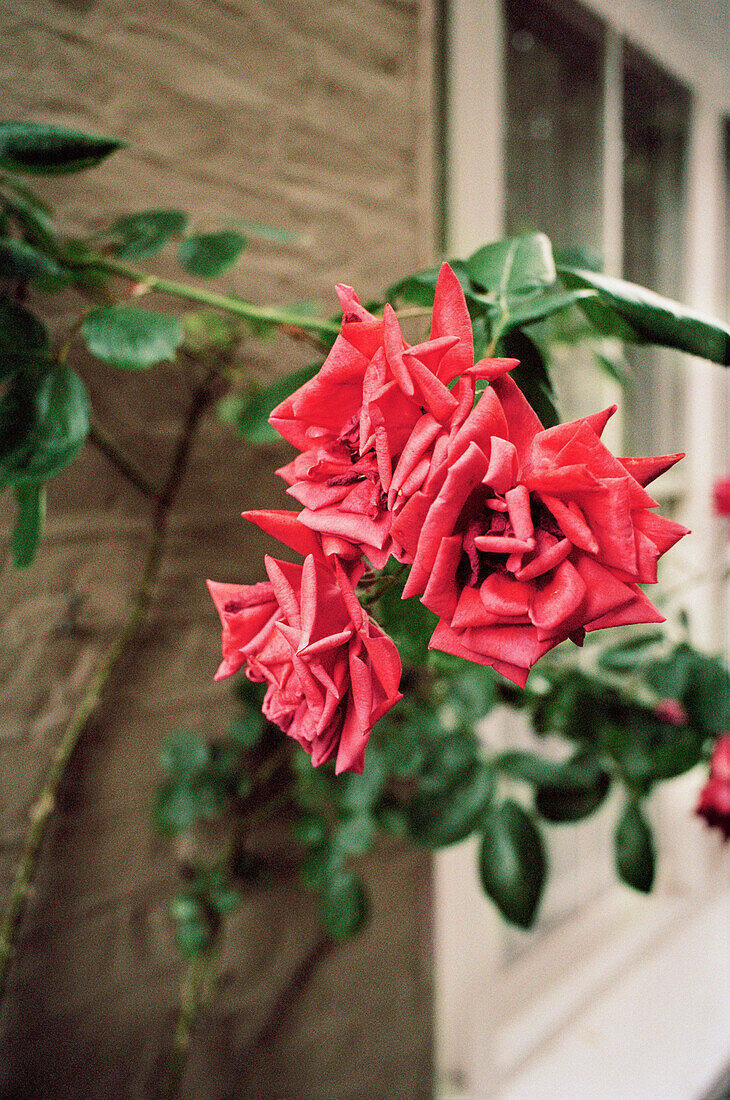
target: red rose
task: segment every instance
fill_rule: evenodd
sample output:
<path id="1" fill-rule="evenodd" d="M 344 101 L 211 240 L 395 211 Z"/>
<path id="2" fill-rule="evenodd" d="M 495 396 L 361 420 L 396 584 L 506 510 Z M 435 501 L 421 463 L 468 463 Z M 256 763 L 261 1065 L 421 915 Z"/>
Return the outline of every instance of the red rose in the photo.
<path id="1" fill-rule="evenodd" d="M 407 561 L 401 546 L 393 544 L 391 528 L 393 513 L 423 483 L 441 437 L 464 403 L 461 389 L 449 390 L 449 383 L 461 376 L 468 376 L 473 401 L 475 376 L 491 378 L 517 364 L 515 359 L 486 361 L 474 369 L 472 329 L 461 285 L 450 267 L 443 263 L 436 287 L 430 340 L 411 348 L 404 339 L 395 312 L 387 304 L 382 320 L 365 311 L 351 287 L 337 286 L 343 312 L 342 331 L 319 373 L 271 412 L 270 424 L 302 453 L 278 472 L 290 486 L 288 492 L 304 507 L 299 521 L 322 535 L 325 549 L 331 546 L 342 558 L 366 554 L 375 569 L 383 568 L 391 554 Z"/>
<path id="2" fill-rule="evenodd" d="M 726 841 L 730 838 L 730 734 L 725 733 L 718 738 L 710 760 L 710 775 L 708 781 L 701 791 L 696 811 L 699 815 L 704 817 L 708 824 L 721 830 Z"/>
<path id="3" fill-rule="evenodd" d="M 730 476 L 717 481 L 714 485 L 713 492 L 714 506 L 716 514 L 724 516 L 730 516 Z"/>
<path id="4" fill-rule="evenodd" d="M 404 598 L 421 594 L 423 603 L 441 617 L 430 646 L 490 666 L 523 687 L 530 669 L 539 657 L 569 636 L 580 645 L 586 631 L 611 626 L 664 620 L 637 585 L 656 581 L 656 560 L 688 530 L 651 512 L 657 503 L 642 487 L 682 456 L 617 459 L 598 438 L 613 409 L 545 430 L 515 383 L 505 375 L 496 379 L 448 441 L 438 468 L 431 468 L 428 484 L 410 497 L 393 524 L 393 538 L 412 543 L 413 565 L 403 593 Z"/>
<path id="5" fill-rule="evenodd" d="M 336 771 L 362 772 L 366 745 L 373 726 L 399 699 L 400 659 L 394 643 L 368 618 L 358 601 L 351 582 L 337 560 L 334 567 L 310 554 L 302 565 L 265 558 L 269 582 L 251 586 L 208 583 L 223 625 L 224 659 L 216 678 L 227 676 L 243 665 L 250 680 L 269 683 L 263 706 L 264 715 L 302 745 L 311 756 L 315 767 L 336 756 Z"/>

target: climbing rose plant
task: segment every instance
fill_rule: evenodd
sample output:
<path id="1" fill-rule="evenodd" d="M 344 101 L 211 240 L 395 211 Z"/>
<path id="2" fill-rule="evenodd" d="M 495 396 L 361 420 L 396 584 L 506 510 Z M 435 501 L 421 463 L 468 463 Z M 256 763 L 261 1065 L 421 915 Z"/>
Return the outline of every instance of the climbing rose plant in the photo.
<path id="1" fill-rule="evenodd" d="M 657 582 L 657 561 L 687 530 L 659 513 L 646 486 L 682 456 L 615 458 L 600 439 L 613 408 L 561 424 L 550 374 L 553 357 L 578 346 L 620 382 L 614 342 L 663 345 L 728 366 L 730 328 L 637 286 L 558 258 L 540 232 L 486 244 L 467 257 L 407 275 L 366 308 L 349 285 L 338 286 L 340 313 L 324 320 L 306 307 L 268 308 L 200 285 L 233 267 L 253 236 L 286 247 L 288 234 L 230 216 L 202 228 L 181 209 L 135 210 L 97 219 L 85 235 L 70 238 L 26 176 L 60 177 L 45 189 L 63 195 L 66 175 L 90 169 L 124 148 L 124 141 L 44 124 L 5 122 L 0 124 L 0 484 L 14 501 L 9 553 L 17 569 L 31 568 L 42 541 L 47 482 L 70 468 L 85 446 L 94 446 L 141 497 L 150 521 L 148 551 L 125 620 L 69 719 L 32 814 L 0 930 L 0 997 L 45 831 L 66 768 L 121 657 L 149 615 L 169 524 L 199 423 L 213 411 L 249 447 L 285 439 L 295 453 L 279 471 L 299 509 L 249 511 L 245 516 L 301 560 L 268 556 L 259 583 L 208 582 L 223 627 L 220 679 L 233 676 L 238 709 L 226 736 L 213 739 L 192 730 L 168 732 L 159 751 L 164 776 L 151 809 L 159 832 L 178 839 L 181 889 L 170 905 L 178 944 L 189 964 L 166 1090 L 174 1095 L 227 920 L 252 885 L 277 872 L 256 846 L 257 830 L 273 816 L 287 824 L 300 880 L 315 895 L 324 932 L 330 940 L 356 934 L 368 917 L 368 902 L 357 863 L 385 834 L 432 850 L 476 836 L 479 881 L 506 920 L 526 929 L 536 920 L 547 877 L 549 828 L 581 822 L 620 790 L 614 839 L 615 870 L 624 883 L 646 893 L 654 881 L 657 855 L 645 803 L 655 787 L 713 757 L 697 811 L 727 838 L 730 677 L 721 660 L 691 647 L 681 607 L 669 624 L 639 586 Z M 104 426 L 104 409 L 92 409 L 83 376 L 91 358 L 121 372 L 144 372 L 173 359 L 193 388 L 169 469 L 163 454 L 146 470 Z M 245 348 L 276 331 L 316 348 L 316 363 L 264 384 L 251 377 Z M 500 707 L 516 712 L 532 735 L 513 747 L 495 746 L 483 721 Z M 182 281 L 157 275 L 149 266 L 162 252 L 182 269 Z M 60 332 L 47 299 L 61 290 L 72 314 Z M 716 509 L 728 513 L 724 482 L 716 490 Z M 563 751 L 549 754 L 538 740 L 547 734 Z"/>

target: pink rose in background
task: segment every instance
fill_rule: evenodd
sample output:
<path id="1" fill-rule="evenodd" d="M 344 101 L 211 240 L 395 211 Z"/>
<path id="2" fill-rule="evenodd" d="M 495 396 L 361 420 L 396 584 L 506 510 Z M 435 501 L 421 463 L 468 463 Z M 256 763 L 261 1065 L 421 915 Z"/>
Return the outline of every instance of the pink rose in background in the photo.
<path id="1" fill-rule="evenodd" d="M 208 584 L 223 625 L 223 661 L 216 678 L 226 677 L 243 665 L 250 680 L 269 683 L 263 706 L 264 715 L 302 745 L 316 766 L 336 757 L 336 771 L 362 771 L 366 746 L 374 724 L 400 699 L 401 664 L 396 646 L 365 613 L 355 594 L 351 581 L 337 560 L 332 566 L 310 554 L 301 566 L 265 557 L 269 581 L 254 585 Z"/>
<path id="2" fill-rule="evenodd" d="M 672 697 L 668 697 L 658 701 L 654 708 L 653 713 L 659 720 L 676 727 L 682 727 L 688 725 L 688 714 L 681 700 Z"/>
<path id="3" fill-rule="evenodd" d="M 651 512 L 656 503 L 643 487 L 682 456 L 617 459 L 598 438 L 613 409 L 545 430 L 519 389 L 508 376 L 497 377 L 451 436 L 425 486 L 410 497 L 393 523 L 393 535 L 413 554 L 413 565 L 402 596 L 422 595 L 422 602 L 441 617 L 430 646 L 492 667 L 523 687 L 530 668 L 543 654 L 568 637 L 580 645 L 586 632 L 604 627 L 664 620 L 637 585 L 656 581 L 657 559 L 688 530 Z"/>
<path id="4" fill-rule="evenodd" d="M 410 347 L 403 337 L 395 312 L 386 304 L 382 320 L 363 308 L 351 287 L 337 286 L 343 313 L 342 330 L 318 375 L 275 408 L 270 416 L 271 425 L 302 453 L 278 472 L 290 486 L 288 491 L 303 507 L 300 522 L 321 534 L 325 551 L 352 558 L 365 554 L 375 569 L 383 568 L 391 554 L 402 560 L 409 560 L 391 537 L 392 516 L 424 482 L 433 459 L 455 415 L 467 413 L 465 387 L 449 389 L 449 384 L 465 375 L 472 403 L 475 377 L 494 377 L 516 365 L 517 360 L 491 360 L 474 367 L 471 323 L 460 283 L 448 264 L 443 264 L 438 278 L 429 341 Z"/>
<path id="5" fill-rule="evenodd" d="M 730 516 L 730 476 L 715 482 L 713 489 L 713 494 L 714 506 L 716 514 L 723 516 Z"/>
<path id="6" fill-rule="evenodd" d="M 726 842 L 730 837 L 730 733 L 725 733 L 718 738 L 710 760 L 710 775 L 708 781 L 702 789 L 696 809 L 696 813 L 703 817 L 709 825 L 720 829 Z"/>

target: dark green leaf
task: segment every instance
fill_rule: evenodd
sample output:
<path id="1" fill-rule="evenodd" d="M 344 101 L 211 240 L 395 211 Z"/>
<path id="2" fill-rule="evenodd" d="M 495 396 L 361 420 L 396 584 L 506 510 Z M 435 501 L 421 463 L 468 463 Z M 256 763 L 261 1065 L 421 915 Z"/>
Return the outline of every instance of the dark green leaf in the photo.
<path id="1" fill-rule="evenodd" d="M 21 230 L 24 238 L 50 252 L 56 252 L 58 244 L 54 226 L 48 214 L 37 202 L 26 199 L 22 194 L 17 193 L 11 198 L 5 198 L 5 209 Z"/>
<path id="2" fill-rule="evenodd" d="M 404 582 L 399 582 L 385 592 L 378 602 L 378 620 L 397 646 L 402 659 L 413 664 L 421 664 L 426 660 L 428 653 L 428 644 L 438 620 L 436 616 L 417 599 L 413 598 L 403 601 L 401 597 Z"/>
<path id="3" fill-rule="evenodd" d="M 200 817 L 200 801 L 195 790 L 191 785 L 170 780 L 159 786 L 153 806 L 153 818 L 158 829 L 163 835 L 172 836 L 184 831 Z"/>
<path id="4" fill-rule="evenodd" d="M 350 813 L 369 810 L 377 804 L 384 790 L 387 775 L 382 753 L 371 743 L 366 753 L 363 774 L 348 773 L 340 777 L 337 793 L 337 800 L 342 809 Z"/>
<path id="5" fill-rule="evenodd" d="M 178 947 L 184 957 L 189 960 L 193 960 L 203 954 L 210 945 L 211 939 L 210 931 L 203 919 L 191 919 L 178 922 L 176 929 L 175 936 Z"/>
<path id="6" fill-rule="evenodd" d="M 375 819 L 368 812 L 359 812 L 343 820 L 333 840 L 343 853 L 355 855 L 363 854 L 369 850 L 375 842 L 377 829 Z"/>
<path id="7" fill-rule="evenodd" d="M 311 849 L 301 864 L 300 875 L 302 882 L 310 890 L 321 890 L 330 879 L 339 873 L 342 867 L 343 852 L 330 841 L 326 840 Z"/>
<path id="8" fill-rule="evenodd" d="M 355 935 L 363 926 L 368 916 L 368 902 L 362 886 L 355 876 L 348 870 L 343 870 L 325 883 L 320 902 L 320 918 L 325 929 L 334 939 L 345 938 Z"/>
<path id="9" fill-rule="evenodd" d="M 582 788 L 563 784 L 548 783 L 537 785 L 535 792 L 535 808 L 543 819 L 552 823 L 567 823 L 581 820 L 589 816 L 598 809 L 610 789 L 611 781 L 608 773 L 600 769 L 596 772 L 593 784 Z"/>
<path id="10" fill-rule="evenodd" d="M 47 332 L 44 326 L 32 313 L 20 306 L 7 302 L 0 302 L 0 357 L 5 353 L 43 355 L 49 351 L 50 344 Z"/>
<path id="11" fill-rule="evenodd" d="M 232 887 L 223 887 L 211 890 L 209 895 L 210 903 L 217 916 L 222 917 L 229 915 L 238 907 L 242 900 L 242 895 L 240 891 Z"/>
<path id="12" fill-rule="evenodd" d="M 509 776 L 539 786 L 549 786 L 571 794 L 592 791 L 600 781 L 601 775 L 600 763 L 593 757 L 581 756 L 565 762 L 551 761 L 528 752 L 514 750 L 501 753 L 494 762 L 500 771 Z"/>
<path id="13" fill-rule="evenodd" d="M 35 483 L 52 477 L 69 464 L 81 449 L 89 428 L 89 412 L 85 388 L 78 374 L 66 366 L 59 366 L 40 378 L 21 373 L 15 374 L 7 392 L 0 402 L 0 480 L 16 484 Z"/>
<path id="14" fill-rule="evenodd" d="M 210 763 L 211 756 L 209 744 L 196 733 L 191 731 L 178 731 L 167 735 L 160 749 L 160 762 L 162 766 L 170 775 L 179 780 L 187 779 L 197 775 Z"/>
<path id="15" fill-rule="evenodd" d="M 688 690 L 693 673 L 695 653 L 690 647 L 684 644 L 679 644 L 670 656 L 663 660 L 654 662 L 645 667 L 644 674 L 649 685 L 661 696 L 665 698 L 682 698 Z"/>
<path id="16" fill-rule="evenodd" d="M 632 671 L 646 666 L 648 654 L 659 644 L 663 641 L 664 637 L 661 631 L 652 631 L 644 634 L 639 634 L 610 646 L 603 650 L 597 658 L 597 664 L 608 671 L 620 673 Z"/>
<path id="17" fill-rule="evenodd" d="M 427 743 L 427 760 L 418 778 L 419 796 L 436 796 L 464 780 L 473 770 L 479 758 L 479 742 L 472 730 L 462 729 L 435 737 Z"/>
<path id="18" fill-rule="evenodd" d="M 457 709 L 461 721 L 466 724 L 472 724 L 484 718 L 497 703 L 496 675 L 491 668 L 471 664 L 467 662 L 461 662 L 461 667 L 447 678 L 447 704 Z"/>
<path id="19" fill-rule="evenodd" d="M 535 918 L 547 870 L 547 861 L 541 836 L 531 818 L 524 809 L 511 799 L 487 814 L 483 827 L 479 857 L 479 867 L 482 886 L 507 921 L 527 929 Z"/>
<path id="20" fill-rule="evenodd" d="M 236 716 L 232 721 L 230 727 L 230 736 L 237 746 L 245 751 L 254 747 L 260 742 L 264 726 L 260 710 L 258 714 L 249 712 Z"/>
<path id="21" fill-rule="evenodd" d="M 587 288 L 599 291 L 600 301 L 584 299 L 580 304 L 589 320 L 601 331 L 634 342 L 646 342 L 669 347 L 725 365 L 730 365 L 730 327 L 634 284 L 588 271 L 561 266 L 558 273 L 569 288 Z"/>
<path id="22" fill-rule="evenodd" d="M 541 321 L 554 314 L 567 309 L 584 299 L 597 297 L 597 293 L 590 290 L 577 290 L 545 295 L 514 305 L 510 302 L 506 315 L 500 320 L 500 327 L 503 334 L 520 327 Z"/>
<path id="23" fill-rule="evenodd" d="M 184 338 L 182 327 L 176 319 L 146 310 L 121 306 L 111 306 L 94 310 L 81 325 L 81 332 L 91 353 L 111 365 L 128 370 L 140 370 L 145 369 L 163 360 L 174 359 L 176 350 Z"/>
<path id="24" fill-rule="evenodd" d="M 409 821 L 412 834 L 421 844 L 434 849 L 459 842 L 477 828 L 494 794 L 494 777 L 492 772 L 482 765 L 477 765 L 459 782 L 441 792 L 419 794 L 411 802 L 409 808 Z"/>
<path id="25" fill-rule="evenodd" d="M 280 435 L 269 423 L 269 418 L 273 409 L 301 386 L 314 377 L 321 368 L 321 364 L 315 364 L 296 371 L 278 380 L 259 392 L 249 395 L 232 395 L 219 402 L 217 412 L 220 419 L 231 426 L 244 439 L 254 443 L 265 443 L 280 440 Z"/>
<path id="26" fill-rule="evenodd" d="M 180 236 L 185 232 L 189 221 L 188 215 L 178 209 L 157 209 L 125 215 L 117 219 L 110 228 L 109 233 L 120 238 L 121 244 L 114 250 L 117 257 L 124 260 L 137 260 L 150 258 L 158 253 L 172 238 Z"/>
<path id="27" fill-rule="evenodd" d="M 396 776 L 407 777 L 413 774 L 421 765 L 424 759 L 424 750 L 422 746 L 416 729 L 409 722 L 402 722 L 394 726 L 383 747 L 384 761 L 387 769 Z"/>
<path id="28" fill-rule="evenodd" d="M 513 357 L 520 360 L 520 365 L 510 372 L 510 376 L 519 387 L 545 427 L 551 427 L 560 422 L 560 416 L 556 408 L 554 391 L 544 358 L 537 344 L 520 329 L 514 328 L 499 339 L 497 352 L 500 356 Z"/>
<path id="29" fill-rule="evenodd" d="M 0 277 L 30 281 L 45 289 L 56 289 L 70 282 L 70 274 L 50 257 L 39 251 L 29 244 L 19 240 L 8 238 L 0 238 Z"/>
<path id="30" fill-rule="evenodd" d="M 80 132 L 64 127 L 40 123 L 7 121 L 0 123 L 0 167 L 10 171 L 33 174 L 60 174 L 82 170 L 95 166 L 114 151 L 126 147 L 127 143 L 119 139 Z"/>
<path id="31" fill-rule="evenodd" d="M 655 871 L 655 852 L 651 830 L 638 805 L 629 801 L 617 825 L 615 836 L 615 855 L 617 871 L 621 879 L 628 885 L 644 893 L 651 892 Z"/>
<path id="32" fill-rule="evenodd" d="M 693 722 L 703 730 L 717 734 L 730 730 L 730 674 L 719 659 L 696 653 L 691 666 L 691 678 L 686 703 Z"/>
<path id="33" fill-rule="evenodd" d="M 379 809 L 377 816 L 377 821 L 380 828 L 385 832 L 393 836 L 400 837 L 408 836 L 410 829 L 407 815 L 404 811 L 392 806 Z"/>
<path id="34" fill-rule="evenodd" d="M 323 819 L 312 815 L 308 815 L 300 818 L 293 824 L 292 831 L 295 839 L 301 843 L 310 846 L 320 845 L 326 838 L 327 832 L 325 824 Z"/>
<path id="35" fill-rule="evenodd" d="M 40 543 L 46 505 L 46 489 L 42 484 L 15 486 L 14 492 L 18 508 L 17 518 L 11 536 L 11 550 L 15 568 L 27 568 L 34 560 Z"/>
<path id="36" fill-rule="evenodd" d="M 471 255 L 466 262 L 468 273 L 474 283 L 497 298 L 506 298 L 549 287 L 555 282 L 556 274 L 551 244 L 548 238 L 542 233 L 532 233 L 519 237 L 509 238 L 484 246 Z"/>
<path id="37" fill-rule="evenodd" d="M 226 230 L 195 235 L 184 238 L 178 246 L 178 254 L 180 262 L 187 271 L 196 276 L 205 278 L 219 275 L 233 266 L 246 246 L 246 238 L 237 232 Z"/>

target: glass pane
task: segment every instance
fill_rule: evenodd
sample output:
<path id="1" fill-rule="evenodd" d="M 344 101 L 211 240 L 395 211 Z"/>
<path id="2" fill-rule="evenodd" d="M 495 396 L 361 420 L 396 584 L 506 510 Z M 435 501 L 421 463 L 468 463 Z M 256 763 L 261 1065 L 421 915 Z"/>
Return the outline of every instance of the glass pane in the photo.
<path id="1" fill-rule="evenodd" d="M 673 298 L 683 298 L 685 174 L 690 108 L 689 92 L 638 51 L 626 45 L 624 53 L 624 277 Z M 679 353 L 642 348 L 627 349 L 632 368 L 632 380 L 626 392 L 626 445 L 635 453 L 671 452 L 681 448 L 683 436 L 683 367 Z"/>
<path id="2" fill-rule="evenodd" d="M 602 241 L 602 157 L 603 101 L 602 74 L 603 35 L 599 22 L 576 5 L 561 3 L 559 7 L 546 0 L 505 0 L 505 171 L 506 177 L 505 226 L 508 236 L 536 229 L 549 234 L 559 258 L 561 251 L 569 250 L 580 266 L 599 266 Z M 577 309 L 537 327 L 534 334 L 546 337 L 542 346 L 550 349 L 549 368 L 563 419 L 572 419 L 607 404 L 604 379 L 592 354 L 569 343 L 578 326 L 585 327 L 584 317 Z"/>

